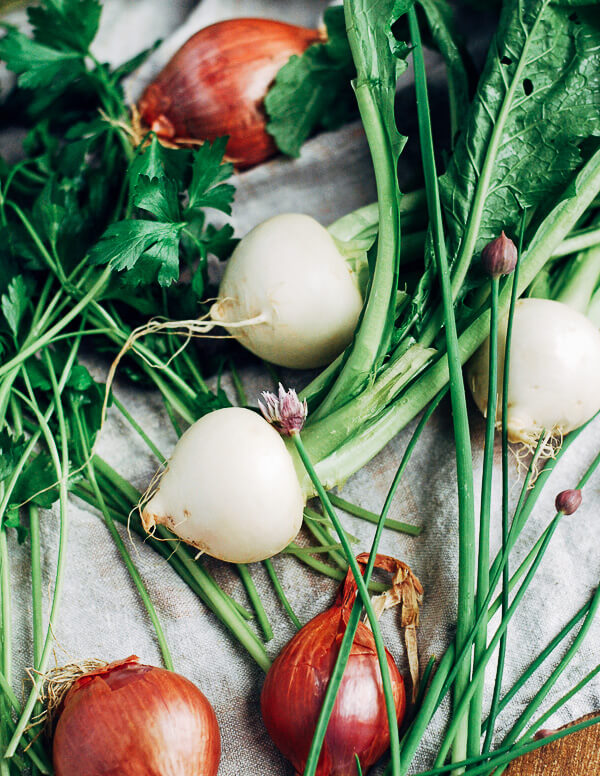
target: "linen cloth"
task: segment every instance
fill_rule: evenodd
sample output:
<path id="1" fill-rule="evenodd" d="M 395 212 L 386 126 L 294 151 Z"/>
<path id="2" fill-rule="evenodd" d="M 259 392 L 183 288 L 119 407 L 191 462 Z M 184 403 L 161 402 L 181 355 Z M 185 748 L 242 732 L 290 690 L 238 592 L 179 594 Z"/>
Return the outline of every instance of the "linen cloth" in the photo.
<path id="1" fill-rule="evenodd" d="M 178 671 L 197 684 L 213 704 L 223 733 L 220 776 L 256 773 L 286 776 L 294 770 L 278 753 L 262 725 L 259 704 L 263 673 L 163 559 L 134 537 L 129 546 L 159 614 Z M 426 588 L 418 639 L 423 666 L 431 654 L 440 657 L 454 634 L 457 585 L 457 506 L 453 435 L 449 401 L 444 401 L 424 432 L 406 472 L 390 515 L 424 527 L 417 539 L 386 531 L 380 549 L 409 563 Z M 161 664 L 151 624 L 100 516 L 73 498 L 70 505 L 67 567 L 61 607 L 55 630 L 57 664 L 91 657 L 115 660 L 135 652 L 143 662 Z M 317 136 L 304 147 L 300 160 L 277 159 L 237 176 L 233 221 L 238 237 L 261 220 L 278 212 L 295 211 L 312 214 L 325 224 L 376 198 L 368 150 L 359 122 L 334 132 Z M 531 589 L 510 626 L 504 686 L 508 686 L 591 595 L 600 577 L 600 478 L 596 475 L 585 490 L 583 507 L 560 525 Z M 164 35 L 167 40 L 127 84 L 132 100 L 190 34 L 212 22 L 234 16 L 263 16 L 314 26 L 326 4 L 321 0 L 202 0 L 193 11 L 189 0 L 165 3 L 160 0 L 107 0 L 95 53 L 117 64 Z M 512 557 L 513 570 L 552 516 L 555 493 L 574 485 L 596 453 L 600 442 L 600 422 L 590 426 L 564 457 L 548 485 Z M 32 663 L 29 548 L 10 536 L 15 664 L 13 683 L 20 695 L 25 667 Z M 158 463 L 118 414 L 111 410 L 97 451 L 142 491 L 147 487 Z M 416 422 L 412 423 L 341 489 L 345 498 L 378 512 Z M 292 606 L 303 624 L 332 603 L 337 583 L 311 572 L 290 556 L 281 555 L 273 561 Z M 157 395 L 119 379 L 115 392 L 164 453 L 169 455 L 176 439 Z M 294 632 L 260 564 L 250 567 L 276 634 L 267 648 L 273 659 Z M 594 624 L 580 652 L 548 698 L 548 706 L 599 662 L 600 625 Z M 547 728 L 560 725 L 600 707 L 600 680 L 594 681 L 545 724 Z M 50 597 L 55 572 L 58 522 L 55 509 L 42 514 L 44 588 Z M 570 643 L 569 639 L 515 699 L 498 721 L 498 732 L 506 731 Z M 385 641 L 401 668 L 407 671 L 397 609 L 384 614 L 382 624 Z M 430 764 L 445 721 L 442 708 L 427 734 L 413 766 L 413 773 Z M 245 604 L 244 592 L 235 570 L 218 561 L 202 560 L 226 590 Z M 477 484 L 482 472 L 483 420 L 471 403 L 473 457 Z M 242 376 L 250 401 L 273 385 L 258 367 L 248 366 Z M 500 449 L 496 450 L 492 532 L 494 552 L 500 543 Z M 344 515 L 345 528 L 360 539 L 356 552 L 369 548 L 374 526 Z M 409 128 L 414 126 L 410 71 L 401 85 L 400 112 Z M 418 159 L 409 145 L 400 163 L 400 181 L 407 181 Z M 95 378 L 105 380 L 108 363 L 89 353 L 87 358 Z M 436 57 L 429 56 L 433 88 L 443 69 Z M 2 152 L 15 153 L 18 136 L 2 138 Z M 516 501 L 521 470 L 514 462 L 511 498 Z M 303 376 L 286 371 L 287 386 L 302 387 Z M 494 672 L 492 663 L 485 696 L 489 704 Z M 475 52 L 486 49 L 484 35 Z"/>

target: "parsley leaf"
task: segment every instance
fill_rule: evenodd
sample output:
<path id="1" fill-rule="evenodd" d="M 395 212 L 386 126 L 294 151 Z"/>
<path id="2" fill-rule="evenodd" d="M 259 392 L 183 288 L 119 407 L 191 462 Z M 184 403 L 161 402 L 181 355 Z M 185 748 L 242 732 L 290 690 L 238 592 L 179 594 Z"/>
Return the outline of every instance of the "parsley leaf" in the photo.
<path id="1" fill-rule="evenodd" d="M 84 62 L 78 53 L 70 51 L 61 51 L 31 39 L 13 27 L 7 27 L 7 33 L 0 41 L 0 59 L 4 60 L 9 70 L 19 74 L 18 85 L 27 89 L 34 89 L 42 87 L 50 87 L 53 94 L 62 93 L 69 85 L 85 71 Z"/>
<path id="2" fill-rule="evenodd" d="M 0 431 L 0 482 L 6 480 L 12 473 L 27 445 L 27 441 L 24 436 L 14 437 L 5 430 Z"/>
<path id="3" fill-rule="evenodd" d="M 343 7 L 331 7 L 326 10 L 324 16 L 328 38 L 326 42 L 313 44 L 300 56 L 294 56 L 280 69 L 264 103 L 269 119 L 267 130 L 274 138 L 279 149 L 287 155 L 297 157 L 302 144 L 317 127 L 336 128 L 357 115 L 356 101 L 351 85 L 355 70 L 345 30 Z"/>
<path id="4" fill-rule="evenodd" d="M 3 314 L 7 322 L 12 333 L 16 337 L 18 332 L 20 323 L 27 307 L 29 299 L 29 294 L 26 284 L 22 275 L 18 275 L 9 282 L 7 293 L 2 295 L 0 302 Z"/>
<path id="5" fill-rule="evenodd" d="M 217 138 L 212 144 L 206 142 L 196 151 L 192 167 L 192 178 L 189 188 L 189 209 L 209 207 L 219 210 L 227 214 L 231 214 L 231 205 L 233 201 L 235 190 L 233 185 L 221 183 L 231 176 L 234 170 L 232 163 L 222 163 L 228 137 Z"/>
<path id="6" fill-rule="evenodd" d="M 154 136 L 147 148 L 134 159 L 128 172 L 130 187 L 130 205 L 140 217 L 114 223 L 107 228 L 102 237 L 89 253 L 90 261 L 95 264 L 109 264 L 116 270 L 128 270 L 123 279 L 128 285 L 147 285 L 156 278 L 160 286 L 169 286 L 179 278 L 181 250 L 191 262 L 199 256 L 201 277 L 195 276 L 194 287 L 197 293 L 204 288 L 207 253 L 212 249 L 218 253 L 231 243 L 232 229 L 228 226 L 218 229 L 206 224 L 202 208 L 211 207 L 230 214 L 235 187 L 223 182 L 233 173 L 233 165 L 222 162 L 227 138 L 220 138 L 211 143 L 204 143 L 201 148 L 191 154 L 184 152 L 177 161 L 160 146 Z M 181 203 L 187 191 L 188 206 L 182 212 Z"/>
<path id="7" fill-rule="evenodd" d="M 34 30 L 35 40 L 58 49 L 73 50 L 87 55 L 89 47 L 97 32 L 102 8 L 99 0 L 46 0 L 38 7 L 32 7 L 28 9 L 29 20 Z"/>
<path id="8" fill-rule="evenodd" d="M 116 270 L 131 270 L 144 254 L 162 241 L 167 241 L 170 246 L 174 246 L 178 256 L 178 244 L 177 239 L 185 223 L 168 223 L 140 220 L 129 220 L 115 223 L 109 226 L 102 238 L 91 250 L 89 256 L 92 264 L 109 264 Z"/>

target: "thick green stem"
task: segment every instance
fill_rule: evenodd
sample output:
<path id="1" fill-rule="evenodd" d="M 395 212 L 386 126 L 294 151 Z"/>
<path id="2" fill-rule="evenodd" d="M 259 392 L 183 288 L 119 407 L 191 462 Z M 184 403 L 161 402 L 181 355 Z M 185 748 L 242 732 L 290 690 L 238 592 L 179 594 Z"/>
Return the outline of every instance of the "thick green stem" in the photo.
<path id="1" fill-rule="evenodd" d="M 263 632 L 266 642 L 272 640 L 274 634 L 267 615 L 249 570 L 246 564 L 237 564 L 238 571 L 249 599 L 256 614 L 257 620 Z"/>

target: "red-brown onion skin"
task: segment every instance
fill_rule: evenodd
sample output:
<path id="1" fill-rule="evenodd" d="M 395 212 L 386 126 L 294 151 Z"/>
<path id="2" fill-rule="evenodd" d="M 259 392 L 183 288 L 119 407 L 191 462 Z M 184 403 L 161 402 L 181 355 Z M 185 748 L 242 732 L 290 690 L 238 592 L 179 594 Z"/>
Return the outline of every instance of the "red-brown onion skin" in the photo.
<path id="1" fill-rule="evenodd" d="M 291 761 L 298 774 L 303 772 L 325 692 L 342 640 L 348 612 L 338 604 L 311 620 L 293 637 L 274 662 L 268 673 L 261 695 L 261 711 L 267 731 L 282 754 Z M 357 776 L 355 752 L 359 757 L 363 774 L 382 756 L 389 746 L 389 729 L 380 671 L 373 636 L 368 626 L 359 623 L 347 665 L 333 710 L 315 776 Z M 386 651 L 399 725 L 404 717 L 406 703 L 404 683 L 392 656 Z"/>
<path id="2" fill-rule="evenodd" d="M 56 776 L 216 776 L 220 758 L 220 735 L 216 716 L 208 700 L 191 682 L 179 675 L 163 669 L 139 664 L 136 658 L 129 658 L 81 677 L 76 681 L 63 701 L 53 741 L 53 763 Z"/>
<path id="3" fill-rule="evenodd" d="M 160 136 L 171 139 L 213 140 L 224 135 L 229 135 L 226 154 L 241 168 L 259 164 L 275 154 L 277 150 L 274 140 L 266 130 L 267 118 L 263 108 L 264 98 L 279 69 L 295 54 L 300 54 L 312 43 L 321 38 L 318 31 L 267 19 L 241 18 L 216 23 L 199 31 L 182 46 L 143 94 L 137 106 L 143 121 Z"/>

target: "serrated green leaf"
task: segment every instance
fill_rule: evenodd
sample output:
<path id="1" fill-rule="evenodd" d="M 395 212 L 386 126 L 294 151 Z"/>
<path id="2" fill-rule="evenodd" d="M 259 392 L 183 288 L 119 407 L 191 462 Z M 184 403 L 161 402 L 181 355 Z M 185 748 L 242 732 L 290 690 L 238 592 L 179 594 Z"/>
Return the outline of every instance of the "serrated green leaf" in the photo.
<path id="1" fill-rule="evenodd" d="M 190 210 L 205 207 L 210 207 L 221 211 L 227 214 L 231 214 L 231 205 L 233 201 L 235 190 L 233 185 L 221 183 L 233 174 L 233 164 L 222 162 L 228 138 L 224 137 L 215 140 L 212 144 L 205 142 L 194 154 L 192 166 L 192 179 L 188 189 Z"/>
<path id="2" fill-rule="evenodd" d="M 55 467 L 49 454 L 45 453 L 40 453 L 29 460 L 17 480 L 11 496 L 11 506 L 16 507 L 31 502 L 42 508 L 49 508 L 59 498 L 59 488 L 57 484 L 57 475 Z"/>
<path id="3" fill-rule="evenodd" d="M 172 241 L 177 240 L 185 223 L 168 223 L 139 220 L 127 220 L 110 225 L 99 242 L 92 249 L 88 255 L 92 264 L 108 264 L 116 270 L 131 270 L 146 251 L 164 241 Z"/>
<path id="4" fill-rule="evenodd" d="M 66 384 L 68 388 L 80 392 L 88 390 L 94 383 L 94 381 L 86 367 L 80 364 L 75 364 L 70 373 Z"/>
<path id="5" fill-rule="evenodd" d="M 38 7 L 32 7 L 28 9 L 29 20 L 34 30 L 34 35 L 37 41 L 52 47 L 75 51 L 86 54 L 98 28 L 102 9 L 99 0 L 46 0 Z"/>
<path id="6" fill-rule="evenodd" d="M 454 284 L 461 282 L 470 262 L 503 229 L 509 234 L 515 235 L 523 208 L 539 208 L 543 212 L 565 186 L 582 162 L 580 146 L 588 137 L 600 134 L 600 49 L 598 45 L 600 24 L 597 9 L 579 9 L 574 19 L 570 9 L 552 5 L 548 0 L 509 0 L 505 6 L 470 113 L 469 119 L 446 174 L 441 180 L 441 190 L 447 223 L 451 258 L 461 266 Z"/>
<path id="7" fill-rule="evenodd" d="M 321 126 L 328 129 L 334 129 L 357 115 L 356 101 L 351 86 L 355 70 L 346 34 L 343 7 L 330 7 L 325 12 L 324 19 L 327 29 L 328 41 L 311 45 L 301 56 L 293 56 L 278 72 L 274 83 L 265 98 L 265 108 L 269 117 L 267 130 L 274 138 L 280 151 L 290 156 L 298 156 L 303 143 L 315 129 Z"/>
<path id="8" fill-rule="evenodd" d="M 6 431 L 0 431 L 0 482 L 6 480 L 12 473 L 15 466 L 21 457 L 27 445 L 27 441 L 23 435 L 17 437 L 13 436 Z"/>
<path id="9" fill-rule="evenodd" d="M 28 89 L 35 89 L 41 87 L 52 87 L 53 93 L 59 93 L 65 90 L 68 85 L 82 74 L 85 68 L 81 56 L 75 52 L 61 51 L 33 40 L 28 37 L 13 27 L 7 27 L 7 33 L 0 41 L 0 59 L 5 61 L 8 69 L 19 75 L 18 82 L 21 87 Z"/>
<path id="10" fill-rule="evenodd" d="M 1 306 L 3 314 L 13 335 L 16 337 L 19 330 L 19 326 L 28 304 L 28 290 L 22 275 L 18 275 L 9 282 L 7 293 L 2 295 L 1 300 Z"/>
<path id="11" fill-rule="evenodd" d="M 132 196 L 133 205 L 148 212 L 159 220 L 167 222 L 171 221 L 176 222 L 181 220 L 177 183 L 169 178 L 165 177 L 157 178 L 151 178 L 145 175 L 139 175 Z"/>
<path id="12" fill-rule="evenodd" d="M 18 544 L 23 544 L 28 536 L 29 532 L 28 527 L 23 524 L 20 517 L 19 511 L 15 509 L 8 509 L 3 520 L 3 524 L 5 528 L 12 528 L 16 531 Z"/>
<path id="13" fill-rule="evenodd" d="M 130 183 L 133 191 L 140 176 L 145 176 L 151 179 L 158 178 L 158 179 L 166 177 L 165 162 L 162 149 L 157 139 L 156 135 L 153 134 L 149 144 L 144 150 L 139 152 L 130 165 L 129 172 Z"/>

